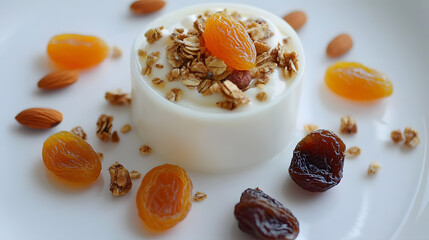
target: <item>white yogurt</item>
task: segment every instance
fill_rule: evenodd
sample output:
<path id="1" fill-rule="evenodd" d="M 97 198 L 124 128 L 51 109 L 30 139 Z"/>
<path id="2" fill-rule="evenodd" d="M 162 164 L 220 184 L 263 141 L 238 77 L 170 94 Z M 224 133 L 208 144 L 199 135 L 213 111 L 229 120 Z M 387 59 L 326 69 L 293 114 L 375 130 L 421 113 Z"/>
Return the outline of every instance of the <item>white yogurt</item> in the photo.
<path id="1" fill-rule="evenodd" d="M 154 149 L 153 154 L 162 161 L 178 165 L 187 169 L 209 172 L 217 172 L 232 171 L 250 166 L 270 159 L 277 155 L 289 142 L 293 136 L 296 128 L 296 118 L 298 114 L 301 81 L 305 64 L 303 51 L 301 43 L 296 33 L 284 20 L 270 13 L 247 5 L 229 4 L 203 4 L 189 7 L 167 14 L 148 25 L 137 38 L 132 49 L 131 67 L 132 75 L 132 118 L 134 126 L 143 143 L 149 145 Z M 256 88 L 250 89 L 245 92 L 252 102 L 247 106 L 241 106 L 231 112 L 219 108 L 212 104 L 223 99 L 216 94 L 207 97 L 202 95 L 195 90 L 188 90 L 180 81 L 167 83 L 176 85 L 168 85 L 167 90 L 177 87 L 184 91 L 182 98 L 179 102 L 171 102 L 164 98 L 165 94 L 152 87 L 151 79 L 158 77 L 165 80 L 165 76 L 171 69 L 165 55 L 165 49 L 170 31 L 176 27 L 189 28 L 198 14 L 202 13 L 208 9 L 225 9 L 239 12 L 242 16 L 263 18 L 271 25 L 271 30 L 276 34 L 268 41 L 274 46 L 287 35 L 293 44 L 291 49 L 297 51 L 299 62 L 299 70 L 291 80 L 284 80 L 279 68 L 274 72 L 269 83 L 263 90 L 269 94 L 271 100 L 261 103 L 253 98 L 260 90 Z M 141 63 L 136 53 L 142 48 L 148 53 L 160 51 L 161 55 L 158 63 L 165 65 L 163 70 L 154 68 L 149 80 L 141 74 Z M 164 37 L 149 46 L 144 35 L 146 30 L 164 25 L 163 33 Z"/>

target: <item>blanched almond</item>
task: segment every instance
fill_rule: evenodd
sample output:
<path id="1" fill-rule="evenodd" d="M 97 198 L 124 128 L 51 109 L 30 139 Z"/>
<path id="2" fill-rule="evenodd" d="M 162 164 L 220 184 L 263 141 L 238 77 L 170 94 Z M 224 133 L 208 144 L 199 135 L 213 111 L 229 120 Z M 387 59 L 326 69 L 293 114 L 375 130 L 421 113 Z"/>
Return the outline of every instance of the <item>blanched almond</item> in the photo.
<path id="1" fill-rule="evenodd" d="M 165 6 L 166 2 L 163 0 L 140 0 L 133 2 L 130 6 L 131 11 L 135 14 L 146 14 L 150 13 L 155 12 L 161 9 Z"/>
<path id="2" fill-rule="evenodd" d="M 299 30 L 306 22 L 307 18 L 305 12 L 301 11 L 294 11 L 284 16 L 283 19 L 290 24 L 293 29 L 294 27 L 294 30 Z"/>
<path id="3" fill-rule="evenodd" d="M 346 34 L 340 34 L 331 41 L 328 46 L 326 52 L 329 57 L 333 58 L 338 57 L 343 55 L 349 51 L 353 45 L 353 41 L 350 35 Z"/>
<path id="4" fill-rule="evenodd" d="M 43 89 L 50 90 L 62 88 L 70 85 L 77 81 L 79 77 L 79 75 L 78 71 L 68 70 L 60 70 L 55 72 L 54 72 L 47 75 L 41 79 L 38 83 L 38 87 Z"/>
<path id="5" fill-rule="evenodd" d="M 41 129 L 45 129 L 54 127 L 62 122 L 63 117 L 62 113 L 56 110 L 47 108 L 29 108 L 19 113 L 15 118 L 19 123 L 25 126 L 30 128 Z"/>

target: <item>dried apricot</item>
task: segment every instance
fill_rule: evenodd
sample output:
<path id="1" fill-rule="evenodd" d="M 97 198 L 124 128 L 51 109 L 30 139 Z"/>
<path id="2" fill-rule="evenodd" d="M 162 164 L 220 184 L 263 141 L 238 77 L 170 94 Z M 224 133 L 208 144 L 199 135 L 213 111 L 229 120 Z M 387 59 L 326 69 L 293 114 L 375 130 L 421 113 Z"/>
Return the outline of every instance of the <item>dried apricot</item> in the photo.
<path id="1" fill-rule="evenodd" d="M 299 142 L 293 152 L 293 157 L 289 169 L 289 174 L 294 181 L 301 187 L 306 190 L 313 192 L 323 192 L 335 186 L 341 181 L 343 174 L 343 167 L 345 155 L 345 145 L 341 139 L 335 134 L 328 130 L 321 129 L 311 132 Z"/>
<path id="2" fill-rule="evenodd" d="M 373 69 L 367 67 L 359 63 L 349 62 L 338 62 L 328 68 L 325 75 L 325 81 L 327 85 L 331 90 L 340 95 L 347 98 L 357 100 L 372 100 L 390 96 L 393 91 L 393 85 L 387 76 Z"/>
<path id="3" fill-rule="evenodd" d="M 103 61 L 109 55 L 109 47 L 103 40 L 97 37 L 74 34 L 62 34 L 52 37 L 50 40 L 47 47 L 47 51 L 50 58 L 59 66 L 66 69 L 85 69 L 96 65 Z"/>
<path id="4" fill-rule="evenodd" d="M 243 25 L 233 17 L 224 13 L 215 13 L 207 19 L 204 34 L 204 40 L 207 48 L 213 55 L 222 60 L 231 68 L 237 70 L 249 70 L 255 66 L 256 56 L 256 50 L 253 42 Z"/>
<path id="5" fill-rule="evenodd" d="M 185 170 L 179 166 L 166 164 L 154 168 L 147 173 L 142 180 L 141 185 L 137 193 L 136 202 L 139 216 L 148 229 L 155 232 L 161 232 L 173 227 L 186 217 L 191 207 L 192 193 L 192 183 Z"/>
<path id="6" fill-rule="evenodd" d="M 42 151 L 43 161 L 47 169 L 48 169 L 57 176 L 67 181 L 83 183 L 89 183 L 95 181 L 99 176 L 102 168 L 100 160 L 97 154 L 89 144 L 80 137 L 65 131 L 60 132 L 52 135 L 44 142 Z"/>

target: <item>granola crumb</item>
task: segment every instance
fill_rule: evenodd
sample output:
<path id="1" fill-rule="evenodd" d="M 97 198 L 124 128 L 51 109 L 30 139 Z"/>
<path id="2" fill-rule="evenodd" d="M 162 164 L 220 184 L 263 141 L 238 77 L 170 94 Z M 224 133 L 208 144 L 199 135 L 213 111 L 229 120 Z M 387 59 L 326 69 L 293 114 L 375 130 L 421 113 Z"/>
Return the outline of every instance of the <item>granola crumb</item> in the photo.
<path id="1" fill-rule="evenodd" d="M 141 145 L 141 147 L 139 149 L 140 154 L 143 155 L 148 155 L 152 150 L 150 146 L 146 145 Z"/>
<path id="2" fill-rule="evenodd" d="M 402 133 L 400 129 L 398 129 L 391 132 L 391 138 L 393 142 L 397 144 L 398 143 L 403 141 L 404 139 Z"/>
<path id="3" fill-rule="evenodd" d="M 121 57 L 123 53 L 121 49 L 122 48 L 120 48 L 117 46 L 113 46 L 112 49 L 112 53 L 111 57 L 116 59 L 117 58 Z"/>
<path id="4" fill-rule="evenodd" d="M 374 160 L 375 161 L 373 161 L 369 164 L 368 171 L 368 175 L 371 175 L 369 176 L 376 174 L 381 168 L 382 167 L 380 163 Z"/>
<path id="5" fill-rule="evenodd" d="M 110 104 L 115 105 L 123 105 L 130 104 L 131 102 L 131 98 L 130 94 L 126 93 L 123 93 L 121 89 L 117 89 L 115 90 L 106 92 L 105 94 L 105 98 Z"/>
<path id="6" fill-rule="evenodd" d="M 71 129 L 71 133 L 73 133 L 75 135 L 80 137 L 85 140 L 87 139 L 87 135 L 86 133 L 81 126 L 76 126 L 78 127 L 73 127 L 75 128 Z"/>
<path id="7" fill-rule="evenodd" d="M 147 56 L 147 52 L 141 49 L 139 49 L 138 52 L 138 56 L 142 57 L 146 57 Z"/>
<path id="8" fill-rule="evenodd" d="M 137 171 L 134 170 L 130 172 L 130 175 L 131 179 L 139 179 L 141 177 L 141 173 Z"/>
<path id="9" fill-rule="evenodd" d="M 127 169 L 122 165 L 117 162 L 116 163 L 112 165 L 109 167 L 110 181 L 110 190 L 114 196 L 121 196 L 126 194 L 131 190 L 132 184 L 131 178 L 129 173 Z"/>
<path id="10" fill-rule="evenodd" d="M 161 69 L 165 68 L 163 67 L 165 66 L 159 63 L 158 63 L 154 65 L 156 66 L 154 67 Z"/>
<path id="11" fill-rule="evenodd" d="M 405 143 L 404 141 L 405 146 L 412 148 L 414 148 L 418 146 L 420 142 L 420 138 L 418 136 L 418 132 L 414 129 L 410 127 L 408 127 L 404 129 Z"/>
<path id="12" fill-rule="evenodd" d="M 121 131 L 122 133 L 126 133 L 130 131 L 131 131 L 132 128 L 130 124 L 126 124 L 121 127 Z"/>
<path id="13" fill-rule="evenodd" d="M 165 81 L 160 79 L 161 78 L 155 78 L 153 79 L 152 80 L 152 84 L 156 87 L 162 89 L 165 87 Z"/>
<path id="14" fill-rule="evenodd" d="M 106 142 L 108 142 L 111 138 L 111 133 L 113 122 L 113 116 L 107 116 L 106 114 L 102 114 L 99 118 L 97 122 L 97 129 L 96 133 L 98 138 L 103 141 Z"/>
<path id="15" fill-rule="evenodd" d="M 319 129 L 318 125 L 310 124 L 305 124 L 304 127 L 304 131 L 307 133 L 313 132 L 314 131 L 318 129 Z"/>
<path id="16" fill-rule="evenodd" d="M 206 199 L 207 198 L 207 194 L 206 194 L 202 192 L 197 191 L 194 196 L 193 199 L 194 201 L 199 202 L 200 202 Z"/>
<path id="17" fill-rule="evenodd" d="M 177 88 L 172 88 L 170 92 L 168 92 L 165 96 L 166 99 L 172 102 L 176 102 L 180 100 L 182 95 L 182 90 Z"/>
<path id="18" fill-rule="evenodd" d="M 355 134 L 357 131 L 357 125 L 354 119 L 350 116 L 343 116 L 341 119 L 340 133 L 347 134 Z"/>
<path id="19" fill-rule="evenodd" d="M 265 92 L 261 92 L 257 94 L 256 97 L 260 102 L 265 102 L 268 98 L 268 94 Z"/>
<path id="20" fill-rule="evenodd" d="M 120 138 L 117 131 L 116 130 L 112 133 L 111 137 L 111 141 L 115 143 L 120 142 Z"/>
<path id="21" fill-rule="evenodd" d="M 359 156 L 361 153 L 361 149 L 359 147 L 355 146 L 348 148 L 345 153 L 347 159 L 348 158 L 353 158 Z"/>
<path id="22" fill-rule="evenodd" d="M 149 29 L 145 34 L 145 36 L 147 40 L 147 42 L 151 44 L 155 42 L 161 38 L 163 36 L 161 30 L 163 30 L 164 27 L 163 26 L 151 29 Z"/>
<path id="23" fill-rule="evenodd" d="M 97 155 L 101 162 L 102 160 L 103 162 L 104 156 L 104 154 L 100 152 L 97 152 Z"/>

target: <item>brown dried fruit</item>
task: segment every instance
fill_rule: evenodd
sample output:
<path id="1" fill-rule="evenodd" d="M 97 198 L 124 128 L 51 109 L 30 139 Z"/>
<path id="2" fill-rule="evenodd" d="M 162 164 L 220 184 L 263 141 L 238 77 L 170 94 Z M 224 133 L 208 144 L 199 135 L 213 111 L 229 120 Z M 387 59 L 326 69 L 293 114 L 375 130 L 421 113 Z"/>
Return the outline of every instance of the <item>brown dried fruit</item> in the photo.
<path id="1" fill-rule="evenodd" d="M 127 169 L 122 165 L 117 162 L 109 167 L 110 179 L 110 190 L 114 196 L 119 196 L 124 195 L 130 191 L 132 186 L 132 183 L 130 175 Z"/>
<path id="2" fill-rule="evenodd" d="M 346 53 L 351 49 L 353 45 L 353 41 L 350 35 L 346 34 L 340 34 L 331 41 L 327 47 L 327 48 L 326 52 L 329 57 L 334 58 L 341 56 Z"/>
<path id="3" fill-rule="evenodd" d="M 62 113 L 54 109 L 44 108 L 29 108 L 19 113 L 15 118 L 19 123 L 27 127 L 37 129 L 46 129 L 54 127 L 58 125 L 62 121 L 63 117 Z"/>
<path id="4" fill-rule="evenodd" d="M 250 83 L 252 79 L 251 80 L 251 75 L 249 71 L 241 71 L 235 70 L 226 78 L 229 80 L 236 85 L 237 85 L 238 88 L 242 90 L 246 88 Z"/>
<path id="5" fill-rule="evenodd" d="M 306 22 L 307 18 L 305 12 L 301 11 L 295 11 L 293 12 L 292 12 L 283 17 L 283 19 L 291 25 L 291 27 L 295 29 L 295 30 L 299 30 Z"/>
<path id="6" fill-rule="evenodd" d="M 130 6 L 131 11 L 135 14 L 141 15 L 139 14 L 145 14 L 152 13 L 158 11 L 164 7 L 166 3 L 164 0 L 140 0 L 133 2 Z"/>
<path id="7" fill-rule="evenodd" d="M 47 90 L 52 90 L 62 88 L 70 85 L 77 81 L 79 77 L 79 72 L 74 70 L 60 70 L 49 74 L 42 78 L 38 83 L 38 87 Z"/>

